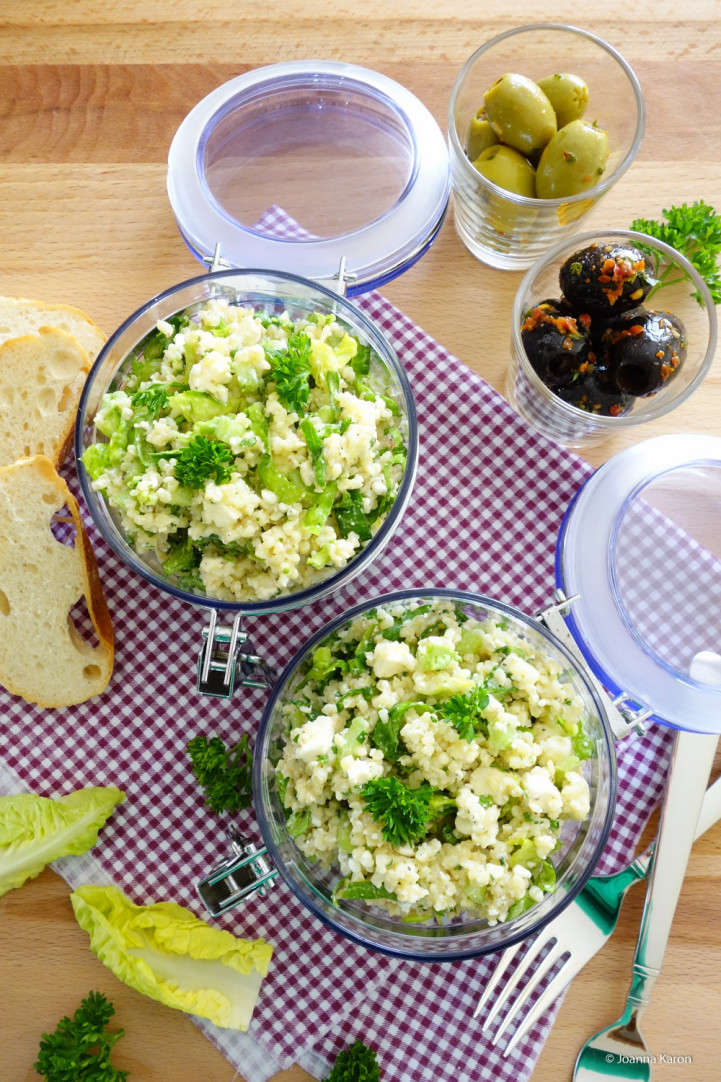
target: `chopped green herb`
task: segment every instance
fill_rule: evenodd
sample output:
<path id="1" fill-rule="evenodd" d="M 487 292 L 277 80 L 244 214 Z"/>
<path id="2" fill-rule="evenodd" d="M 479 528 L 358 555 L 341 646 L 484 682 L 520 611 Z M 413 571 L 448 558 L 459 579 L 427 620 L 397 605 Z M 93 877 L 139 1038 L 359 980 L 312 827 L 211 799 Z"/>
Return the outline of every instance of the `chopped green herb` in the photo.
<path id="1" fill-rule="evenodd" d="M 243 735 L 235 747 L 228 752 L 221 738 L 214 736 L 209 739 L 199 734 L 188 743 L 187 750 L 191 760 L 193 772 L 198 782 L 205 791 L 205 804 L 216 814 L 226 811 L 233 813 L 250 806 L 252 802 L 252 771 L 253 755 L 248 742 L 248 735 Z"/>
<path id="2" fill-rule="evenodd" d="M 430 822 L 456 806 L 456 801 L 427 784 L 414 789 L 407 787 L 395 776 L 369 780 L 361 789 L 361 794 L 372 817 L 381 824 L 383 837 L 393 845 L 412 844 L 426 835 Z"/>
<path id="3" fill-rule="evenodd" d="M 279 401 L 289 410 L 302 415 L 305 411 L 310 395 L 310 386 L 311 366 L 310 362 L 311 340 L 304 332 L 297 332 L 289 335 L 286 349 L 278 351 L 268 351 L 268 359 L 271 365 L 271 378 L 275 383 Z"/>
<path id="4" fill-rule="evenodd" d="M 456 695 L 450 698 L 439 707 L 442 716 L 451 723 L 461 737 L 470 743 L 479 732 L 488 735 L 488 725 L 481 715 L 483 710 L 488 706 L 489 696 L 485 688 L 478 686 L 471 691 L 464 695 Z"/>
<path id="5" fill-rule="evenodd" d="M 111 1034 L 106 1029 L 115 1012 L 113 1004 L 101 993 L 92 991 L 81 1002 L 72 1019 L 66 1016 L 62 1018 L 54 1032 L 42 1035 L 37 1060 L 33 1066 L 35 1071 L 49 1082 L 124 1082 L 129 1073 L 115 1068 L 110 1061 L 113 1046 L 125 1032 L 121 1029 Z"/>
<path id="6" fill-rule="evenodd" d="M 684 255 L 705 281 L 714 304 L 721 304 L 721 273 L 719 269 L 718 257 L 721 250 L 721 216 L 709 205 L 702 200 L 695 202 L 690 206 L 685 203 L 662 210 L 662 220 L 638 218 L 631 223 L 632 229 L 664 242 Z M 657 282 L 648 295 L 646 301 L 658 290 L 684 280 L 688 280 L 688 275 L 672 260 L 657 268 Z M 690 294 L 703 307 L 703 298 L 696 289 Z"/>
<path id="7" fill-rule="evenodd" d="M 375 1051 L 364 1044 L 362 1040 L 357 1039 L 348 1049 L 340 1052 L 325 1082 L 380 1082 L 381 1077 Z"/>
<path id="8" fill-rule="evenodd" d="M 208 439 L 206 436 L 198 435 L 192 437 L 187 447 L 180 452 L 175 462 L 175 477 L 182 486 L 190 488 L 201 488 L 207 480 L 214 478 L 217 484 L 223 484 L 230 479 L 234 458 L 228 446 L 218 441 Z"/>

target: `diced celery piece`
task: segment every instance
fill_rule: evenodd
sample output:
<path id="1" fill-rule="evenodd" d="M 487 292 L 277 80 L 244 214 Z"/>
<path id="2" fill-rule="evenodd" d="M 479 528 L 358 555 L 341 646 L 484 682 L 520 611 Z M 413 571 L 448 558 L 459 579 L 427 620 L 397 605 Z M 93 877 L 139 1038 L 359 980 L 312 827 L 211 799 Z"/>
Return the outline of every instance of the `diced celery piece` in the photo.
<path id="1" fill-rule="evenodd" d="M 423 640 L 418 645 L 416 656 L 417 665 L 421 671 L 436 671 L 446 669 L 453 662 L 461 659 L 450 643 L 436 643 Z"/>
<path id="2" fill-rule="evenodd" d="M 517 734 L 515 729 L 511 726 L 499 722 L 489 721 L 488 741 L 490 750 L 495 753 L 502 751 L 509 747 Z"/>
<path id="3" fill-rule="evenodd" d="M 530 909 L 535 904 L 532 898 L 526 893 L 522 898 L 515 901 L 508 910 L 507 916 L 506 920 L 511 920 Z"/>
<path id="4" fill-rule="evenodd" d="M 340 850 L 348 853 L 352 852 L 351 831 L 350 821 L 347 814 L 339 815 L 339 822 L 337 836 L 337 843 Z"/>
<path id="5" fill-rule="evenodd" d="M 251 429 L 261 443 L 267 453 L 270 451 L 270 445 L 269 426 L 261 403 L 253 403 L 244 410 L 251 421 Z"/>
<path id="6" fill-rule="evenodd" d="M 168 402 L 170 409 L 170 415 L 174 417 L 181 415 L 192 423 L 209 420 L 220 415 L 229 413 L 231 406 L 221 403 L 205 392 L 190 390 L 186 390 L 170 396 Z"/>
<path id="7" fill-rule="evenodd" d="M 475 904 L 479 906 L 483 906 L 486 904 L 487 894 L 487 886 L 481 886 L 477 884 L 469 884 L 464 891 L 465 895 Z"/>
<path id="8" fill-rule="evenodd" d="M 368 723 L 362 715 L 356 715 L 351 721 L 350 725 L 333 739 L 338 752 L 338 760 L 348 755 L 356 757 L 360 754 L 361 748 L 365 743 L 368 732 Z"/>
<path id="9" fill-rule="evenodd" d="M 286 825 L 289 836 L 293 838 L 298 837 L 306 833 L 311 824 L 311 812 L 309 808 L 301 812 L 293 812 L 288 819 Z"/>
<path id="10" fill-rule="evenodd" d="M 257 476 L 262 486 L 275 494 L 280 502 L 289 505 L 302 502 L 308 497 L 309 493 L 305 487 L 279 472 L 274 465 L 270 454 L 261 456 L 257 466 Z"/>
<path id="11" fill-rule="evenodd" d="M 337 492 L 337 482 L 333 481 L 329 483 L 323 491 L 315 495 L 302 520 L 302 524 L 310 533 L 318 534 L 326 522 L 331 513 Z M 319 566 L 316 562 L 312 566 Z M 313 562 L 311 557 L 308 562 Z"/>
<path id="12" fill-rule="evenodd" d="M 248 395 L 256 393 L 260 385 L 259 375 L 257 369 L 249 362 L 234 362 L 231 366 L 241 392 Z"/>
<path id="13" fill-rule="evenodd" d="M 93 444 L 88 447 L 83 454 L 82 459 L 84 467 L 92 479 L 95 480 L 110 466 L 109 455 L 109 444 Z"/>
<path id="14" fill-rule="evenodd" d="M 520 846 L 512 853 L 508 859 L 510 867 L 514 867 L 519 864 L 530 869 L 538 865 L 540 861 L 534 841 L 529 838 L 524 838 L 521 842 Z"/>
<path id="15" fill-rule="evenodd" d="M 469 620 L 469 623 L 463 627 L 457 647 L 459 654 L 463 656 L 470 654 L 478 656 L 483 656 L 487 650 L 483 640 L 487 637 L 486 633 L 480 625 L 473 626 Z"/>

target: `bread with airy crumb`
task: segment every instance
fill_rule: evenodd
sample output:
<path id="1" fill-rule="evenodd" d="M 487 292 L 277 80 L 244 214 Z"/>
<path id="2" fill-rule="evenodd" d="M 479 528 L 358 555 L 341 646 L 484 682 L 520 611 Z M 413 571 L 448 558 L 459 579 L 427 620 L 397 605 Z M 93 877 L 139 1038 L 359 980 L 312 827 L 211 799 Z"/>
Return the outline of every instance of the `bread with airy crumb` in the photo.
<path id="1" fill-rule="evenodd" d="M 49 458 L 56 467 L 62 463 L 71 445 L 78 403 L 90 366 L 87 352 L 73 336 L 61 329 L 44 327 L 36 334 L 28 334 L 0 343 L 0 466 L 12 465 L 17 459 L 42 454 Z"/>
<path id="2" fill-rule="evenodd" d="M 80 516 L 78 504 L 48 458 L 40 455 L 0 468 L 0 684 L 13 694 L 42 707 L 56 708 L 78 704 L 100 694 L 106 688 L 113 670 L 114 638 L 112 622 L 101 585 L 94 555 Z M 66 506 L 75 532 L 68 544 L 57 539 L 51 528 L 54 516 Z M 84 598 L 89 619 L 85 627 L 76 605 Z M 72 618 L 73 609 L 79 624 Z"/>
<path id="3" fill-rule="evenodd" d="M 79 309 L 63 304 L 49 304 L 45 302 L 23 298 L 15 298 L 0 296 L 0 343 L 9 339 L 37 332 L 42 327 L 58 327 L 74 337 L 86 351 L 91 364 L 106 341 L 104 334 L 89 317 Z"/>

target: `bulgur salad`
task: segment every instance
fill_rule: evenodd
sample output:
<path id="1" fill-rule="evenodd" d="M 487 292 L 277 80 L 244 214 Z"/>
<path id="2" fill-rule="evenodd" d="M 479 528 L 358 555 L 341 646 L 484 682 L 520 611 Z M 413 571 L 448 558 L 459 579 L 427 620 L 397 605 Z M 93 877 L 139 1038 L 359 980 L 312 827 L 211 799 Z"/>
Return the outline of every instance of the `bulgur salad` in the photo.
<path id="1" fill-rule="evenodd" d="M 290 834 L 306 857 L 340 872 L 333 899 L 358 900 L 382 907 L 390 914 L 410 921 L 468 916 L 494 924 L 514 918 L 555 889 L 556 874 L 551 857 L 559 843 L 564 821 L 583 822 L 590 815 L 590 791 L 582 763 L 596 750 L 584 727 L 585 706 L 559 664 L 496 614 L 483 621 L 469 619 L 460 604 L 444 597 L 392 603 L 358 616 L 314 650 L 290 700 L 283 705 L 284 738 L 274 775 Z"/>
<path id="2" fill-rule="evenodd" d="M 131 546 L 140 554 L 155 554 L 164 575 L 174 575 L 180 586 L 224 601 L 261 601 L 302 589 L 344 567 L 378 532 L 398 492 L 407 460 L 401 407 L 379 382 L 371 348 L 328 314 L 314 313 L 292 320 L 287 312 L 272 315 L 219 298 L 160 322 L 133 357 L 125 376 L 105 394 L 93 423 L 103 438 L 86 449 L 82 461 L 94 488 L 106 498 Z"/>

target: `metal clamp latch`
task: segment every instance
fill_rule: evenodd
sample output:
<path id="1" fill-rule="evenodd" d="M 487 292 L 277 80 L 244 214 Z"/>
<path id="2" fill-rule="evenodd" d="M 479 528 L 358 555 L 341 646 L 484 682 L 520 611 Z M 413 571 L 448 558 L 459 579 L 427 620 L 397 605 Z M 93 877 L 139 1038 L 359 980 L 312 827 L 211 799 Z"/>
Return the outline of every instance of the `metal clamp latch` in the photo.
<path id="1" fill-rule="evenodd" d="M 203 256 L 202 259 L 205 264 L 207 264 L 211 273 L 221 270 L 228 270 L 233 268 L 230 262 L 221 255 L 221 243 L 217 242 L 212 256 Z"/>
<path id="2" fill-rule="evenodd" d="M 579 599 L 580 593 L 567 598 L 561 589 L 556 589 L 554 593 L 554 604 L 550 605 L 537 614 L 536 618 L 547 627 L 556 638 L 560 640 L 573 655 L 588 678 L 601 696 L 612 731 L 616 740 L 622 739 L 635 732 L 641 736 L 646 730 L 644 722 L 651 715 L 651 709 L 634 710 L 629 706 L 619 708 L 622 702 L 632 703 L 630 699 L 624 692 L 612 700 L 592 671 L 573 637 L 569 631 L 563 617 L 569 613 L 571 603 Z"/>
<path id="3" fill-rule="evenodd" d="M 346 256 L 340 258 L 338 270 L 328 278 L 319 279 L 320 282 L 341 296 L 345 297 L 348 285 L 354 283 L 357 279 L 357 274 L 346 271 Z M 223 256 L 221 243 L 217 242 L 212 256 L 203 256 L 202 260 L 208 267 L 210 272 L 233 269 L 231 263 Z"/>
<path id="4" fill-rule="evenodd" d="M 344 256 L 340 259 L 338 271 L 328 279 L 321 279 L 322 283 L 326 285 L 339 295 L 345 297 L 348 284 L 353 284 L 357 278 L 356 274 L 346 272 L 346 257 Z"/>
<path id="5" fill-rule="evenodd" d="M 247 634 L 242 629 L 242 613 L 236 613 L 232 628 L 217 626 L 217 610 L 211 609 L 209 626 L 203 629 L 204 644 L 198 658 L 198 671 L 197 690 L 201 694 L 230 698 L 234 690 L 237 667 L 240 662 L 241 685 L 245 687 L 263 688 L 270 689 L 275 681 L 275 670 L 256 654 Z"/>
<path id="6" fill-rule="evenodd" d="M 263 897 L 272 886 L 272 880 L 279 874 L 269 861 L 266 847 L 260 847 L 239 833 L 233 826 L 227 832 L 233 854 L 197 884 L 197 891 L 207 910 L 216 917 L 232 908 L 249 895 L 256 892 Z"/>

